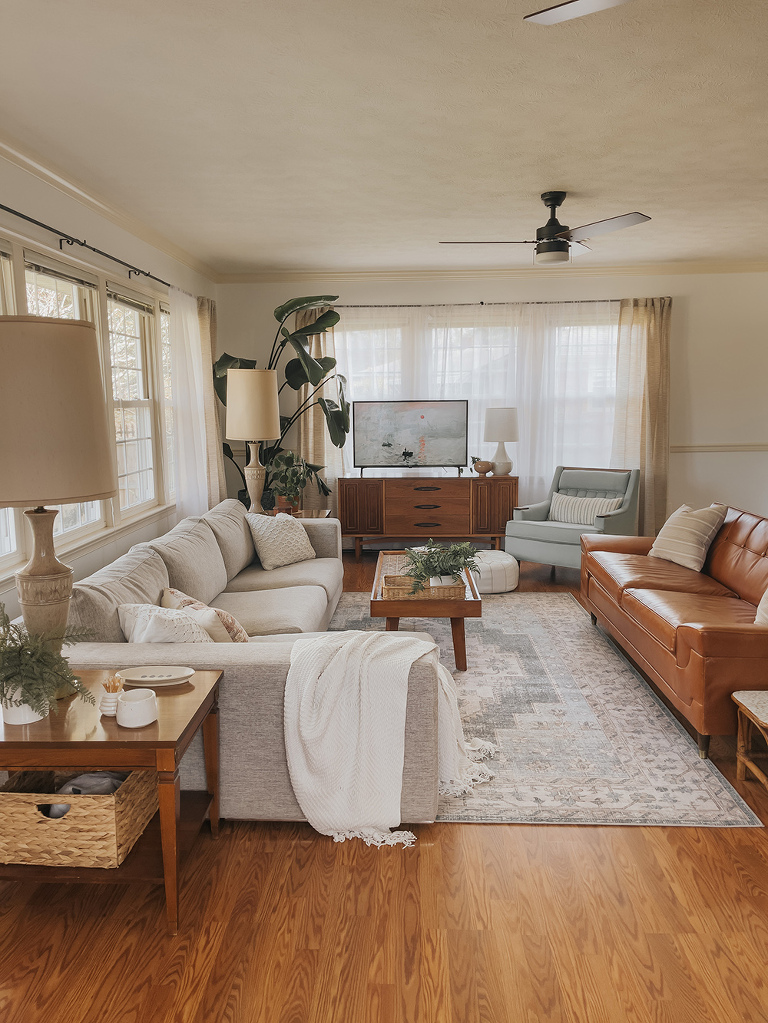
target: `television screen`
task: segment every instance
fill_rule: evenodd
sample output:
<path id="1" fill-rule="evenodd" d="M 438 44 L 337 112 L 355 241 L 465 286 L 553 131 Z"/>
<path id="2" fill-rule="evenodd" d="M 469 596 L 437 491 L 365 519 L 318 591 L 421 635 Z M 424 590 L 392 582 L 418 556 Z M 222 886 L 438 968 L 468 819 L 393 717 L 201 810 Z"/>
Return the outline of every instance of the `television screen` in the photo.
<path id="1" fill-rule="evenodd" d="M 468 404 L 467 400 L 445 400 L 441 401 L 359 401 L 353 403 L 353 431 L 354 463 L 356 467 L 459 467 L 467 465 L 467 436 Z"/>

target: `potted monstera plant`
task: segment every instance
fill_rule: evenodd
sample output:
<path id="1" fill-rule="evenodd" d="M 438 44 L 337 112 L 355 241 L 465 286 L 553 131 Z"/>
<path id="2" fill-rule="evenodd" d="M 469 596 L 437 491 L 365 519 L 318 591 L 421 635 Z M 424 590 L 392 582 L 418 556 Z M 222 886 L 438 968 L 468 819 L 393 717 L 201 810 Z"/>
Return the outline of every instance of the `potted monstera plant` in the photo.
<path id="1" fill-rule="evenodd" d="M 338 449 L 343 447 L 350 429 L 350 407 L 345 395 L 346 380 L 336 369 L 336 360 L 330 356 L 315 358 L 309 352 L 309 337 L 324 333 L 339 321 L 339 314 L 334 310 L 326 310 L 305 326 L 291 332 L 285 324 L 291 316 L 302 311 L 319 309 L 335 302 L 339 296 L 321 295 L 293 299 L 276 308 L 273 313 L 278 324 L 266 368 L 271 369 L 282 368 L 284 379 L 279 388 L 280 393 L 287 387 L 296 392 L 306 385 L 312 389 L 292 414 L 281 416 L 281 434 L 278 440 L 270 444 L 263 442 L 260 448 L 260 461 L 268 468 L 262 505 L 267 510 L 274 506 L 276 492 L 273 486 L 273 479 L 284 479 L 288 465 L 279 462 L 273 474 L 272 465 L 284 449 L 283 443 L 288 432 L 312 407 L 319 406 L 323 413 L 330 440 Z M 231 356 L 225 352 L 214 364 L 214 387 L 219 398 L 225 406 L 227 399 L 227 371 L 232 368 L 252 369 L 257 367 L 257 360 Z M 323 466 L 311 464 L 295 455 L 290 469 L 295 470 L 299 461 L 303 464 L 301 475 L 304 481 L 301 489 L 311 481 L 315 482 L 321 495 L 327 496 L 331 491 L 320 475 Z M 243 486 L 238 495 L 244 504 L 248 503 L 244 477 L 233 456 L 230 445 L 224 444 L 224 453 L 235 465 L 242 478 Z M 336 385 L 336 399 L 320 394 L 331 381 Z M 283 361 L 287 354 L 295 357 Z"/>

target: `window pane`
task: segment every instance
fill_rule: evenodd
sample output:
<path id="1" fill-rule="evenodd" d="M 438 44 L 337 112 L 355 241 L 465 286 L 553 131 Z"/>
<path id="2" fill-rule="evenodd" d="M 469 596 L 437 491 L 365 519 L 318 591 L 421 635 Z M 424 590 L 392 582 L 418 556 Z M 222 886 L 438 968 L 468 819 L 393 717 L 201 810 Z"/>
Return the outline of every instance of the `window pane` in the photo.
<path id="1" fill-rule="evenodd" d="M 172 500 L 175 498 L 175 432 L 171 368 L 171 345 L 170 322 L 171 318 L 169 313 L 161 311 L 160 316 L 160 337 L 163 390 L 163 419 L 165 447 L 165 472 L 167 497 Z"/>
<path id="2" fill-rule="evenodd" d="M 0 556 L 8 555 L 17 549 L 14 518 L 13 510 L 8 508 L 4 508 L 0 510 Z"/>

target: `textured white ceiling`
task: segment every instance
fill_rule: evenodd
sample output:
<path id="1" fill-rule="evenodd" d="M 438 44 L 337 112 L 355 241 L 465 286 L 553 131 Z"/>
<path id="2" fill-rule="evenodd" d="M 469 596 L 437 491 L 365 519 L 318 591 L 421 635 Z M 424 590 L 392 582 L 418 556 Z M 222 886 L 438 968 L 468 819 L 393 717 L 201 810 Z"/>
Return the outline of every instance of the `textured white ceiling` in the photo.
<path id="1" fill-rule="evenodd" d="M 533 0 L 198 0 L 3 0 L 0 16 L 0 132 L 226 274 L 266 270 L 493 267 L 531 265 L 528 247 L 443 247 L 443 238 L 530 238 L 547 217 L 538 193 L 549 188 L 569 191 L 560 219 L 571 227 L 638 209 L 653 221 L 594 241 L 594 251 L 578 258 L 581 266 L 768 258 L 768 132 L 766 128 L 768 11 L 767 0 L 643 0 L 551 28 L 523 22 L 522 15 L 549 4 Z"/>

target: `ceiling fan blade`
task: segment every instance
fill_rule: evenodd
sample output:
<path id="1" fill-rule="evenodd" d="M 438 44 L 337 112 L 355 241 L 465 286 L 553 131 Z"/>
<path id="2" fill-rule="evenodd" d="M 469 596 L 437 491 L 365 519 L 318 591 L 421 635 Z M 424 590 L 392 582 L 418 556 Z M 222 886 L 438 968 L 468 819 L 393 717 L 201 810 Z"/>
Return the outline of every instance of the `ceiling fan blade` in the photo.
<path id="1" fill-rule="evenodd" d="M 571 230 L 561 232 L 555 237 L 567 239 L 572 242 L 578 242 L 634 225 L 650 220 L 651 218 L 638 212 L 634 212 L 585 225 Z"/>
<path id="2" fill-rule="evenodd" d="M 501 245 L 520 244 L 527 245 L 537 243 L 534 241 L 440 241 L 439 244 L 466 245 L 475 245 L 482 244 Z"/>
<path id="3" fill-rule="evenodd" d="M 591 14 L 629 2 L 629 0 L 568 0 L 557 5 L 526 16 L 524 20 L 532 21 L 541 24 L 550 25 Z"/>
<path id="4" fill-rule="evenodd" d="M 580 250 L 592 251 L 592 247 L 584 242 L 582 241 L 574 241 L 573 254 L 581 254 Z M 575 247 L 578 246 L 578 248 Z"/>

